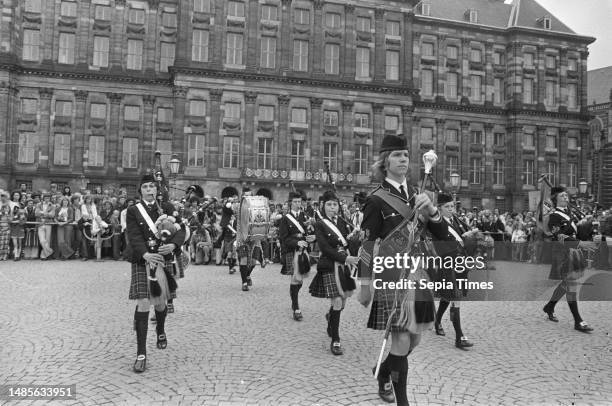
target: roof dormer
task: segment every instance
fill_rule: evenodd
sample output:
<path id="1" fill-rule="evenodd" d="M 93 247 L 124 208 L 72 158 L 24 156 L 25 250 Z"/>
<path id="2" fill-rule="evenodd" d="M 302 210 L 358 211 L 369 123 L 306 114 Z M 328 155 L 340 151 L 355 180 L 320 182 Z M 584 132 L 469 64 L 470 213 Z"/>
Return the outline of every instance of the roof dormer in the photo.
<path id="1" fill-rule="evenodd" d="M 550 30 L 552 29 L 551 18 L 550 16 L 543 16 L 537 20 L 538 26 L 546 30 Z"/>
<path id="2" fill-rule="evenodd" d="M 471 23 L 478 23 L 478 10 L 476 9 L 474 9 L 470 8 L 472 9 L 467 9 L 464 14 L 464 16 L 465 20 Z"/>
<path id="3" fill-rule="evenodd" d="M 430 16 L 431 14 L 431 4 L 429 1 L 423 0 L 424 1 L 419 2 L 416 7 L 416 13 L 423 16 Z"/>

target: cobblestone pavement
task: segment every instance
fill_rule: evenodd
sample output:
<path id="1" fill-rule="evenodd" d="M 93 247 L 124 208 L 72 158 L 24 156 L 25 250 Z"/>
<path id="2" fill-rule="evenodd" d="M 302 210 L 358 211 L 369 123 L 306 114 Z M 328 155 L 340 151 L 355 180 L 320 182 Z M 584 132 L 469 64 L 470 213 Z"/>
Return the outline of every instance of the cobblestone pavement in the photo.
<path id="1" fill-rule="evenodd" d="M 136 350 L 135 334 L 131 329 L 135 304 L 127 300 L 130 269 L 126 262 L 47 262 L 25 261 L 0 263 L 0 281 L 2 301 L 0 308 L 0 384 L 77 384 L 77 399 L 53 404 L 114 405 L 380 405 L 376 383 L 370 374 L 382 342 L 382 333 L 365 329 L 368 312 L 352 298 L 342 314 L 340 332 L 345 354 L 335 358 L 330 352 L 324 315 L 329 306 L 328 301 L 308 296 L 307 283 L 300 293 L 304 321 L 299 323 L 290 318 L 289 277 L 280 275 L 278 264 L 253 271 L 254 288 L 242 293 L 239 274 L 229 275 L 226 267 L 192 266 L 179 284 L 179 298 L 175 301 L 176 313 L 167 316 L 168 349 L 156 350 L 153 324 L 149 328 L 147 371 L 141 375 L 131 372 Z M 468 351 L 455 349 L 453 327 L 445 315 L 446 338 L 427 331 L 409 361 L 409 399 L 411 404 L 528 405 L 612 404 L 612 302 L 580 302 L 582 314 L 596 330 L 588 335 L 575 331 L 568 307 L 563 302 L 556 308 L 560 323 L 546 322 L 542 301 L 516 302 L 467 302 L 462 305 L 463 329 L 476 346 Z M 496 272 L 505 273 L 527 266 L 544 273 L 546 267 L 498 262 Z M 49 404 L 42 401 L 23 401 L 18 404 Z"/>

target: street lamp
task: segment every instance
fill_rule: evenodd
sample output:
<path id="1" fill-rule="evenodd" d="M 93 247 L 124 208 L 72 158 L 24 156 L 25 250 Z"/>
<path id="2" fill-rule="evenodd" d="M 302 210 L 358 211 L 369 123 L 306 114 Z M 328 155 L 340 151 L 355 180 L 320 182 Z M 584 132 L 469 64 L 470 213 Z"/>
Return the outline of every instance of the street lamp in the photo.
<path id="1" fill-rule="evenodd" d="M 177 175 L 178 175 L 181 162 L 177 157 L 177 156 L 173 154 L 171 159 L 168 161 L 168 165 L 170 170 L 171 177 L 173 180 L 173 186 L 172 184 L 173 189 L 175 188 L 175 184 Z"/>
<path id="2" fill-rule="evenodd" d="M 451 186 L 453 190 L 453 201 L 455 205 L 456 203 L 456 196 L 459 189 L 460 181 L 460 176 L 458 173 L 454 172 L 450 175 L 450 180 Z"/>
<path id="3" fill-rule="evenodd" d="M 587 187 L 588 189 L 588 184 L 586 180 L 582 178 L 578 184 L 579 194 L 583 196 L 586 195 Z"/>

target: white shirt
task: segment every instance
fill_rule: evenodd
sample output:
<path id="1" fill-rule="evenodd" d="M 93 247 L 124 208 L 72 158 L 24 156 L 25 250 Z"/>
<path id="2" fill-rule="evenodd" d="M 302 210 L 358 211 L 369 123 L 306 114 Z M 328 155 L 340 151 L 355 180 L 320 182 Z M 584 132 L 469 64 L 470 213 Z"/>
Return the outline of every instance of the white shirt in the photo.
<path id="1" fill-rule="evenodd" d="M 391 179 L 387 177 L 385 181 L 392 185 L 397 191 L 401 193 L 400 186 L 403 186 L 405 194 L 404 193 L 404 198 L 407 200 L 409 198 L 408 193 L 408 188 L 406 179 L 404 179 L 404 180 L 401 184 L 396 181 Z"/>

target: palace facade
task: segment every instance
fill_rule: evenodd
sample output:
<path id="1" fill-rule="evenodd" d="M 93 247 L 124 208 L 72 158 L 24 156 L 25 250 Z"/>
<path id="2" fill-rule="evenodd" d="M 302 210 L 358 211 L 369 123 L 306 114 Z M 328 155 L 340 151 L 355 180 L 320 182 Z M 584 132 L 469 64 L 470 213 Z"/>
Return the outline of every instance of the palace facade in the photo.
<path id="1" fill-rule="evenodd" d="M 577 179 L 588 176 L 587 153 L 590 144 L 587 103 L 587 46 L 595 39 L 578 35 L 532 0 L 438 0 L 410 1 L 358 0 L 350 2 L 335 0 L 78 0 L 4 0 L 0 33 L 0 122 L 2 187 L 14 188 L 22 182 L 34 189 L 47 189 L 50 181 L 78 188 L 124 187 L 133 195 L 139 177 L 153 166 L 154 151 L 161 151 L 163 165 L 175 156 L 182 163 L 173 185 L 202 184 L 207 194 L 218 195 L 227 184 L 270 189 L 278 202 L 286 197 L 291 180 L 315 199 L 326 185 L 328 165 L 342 196 L 371 188 L 370 169 L 384 134 L 404 134 L 409 140 L 413 162 L 421 162 L 422 153 L 433 148 L 440 157 L 434 174 L 441 187 L 450 189 L 450 173 L 460 174 L 458 197 L 466 207 L 481 206 L 515 210 L 527 209 L 540 174 L 548 174 L 552 182 L 576 189 Z M 416 184 L 422 173 L 415 164 L 410 175 Z"/>

